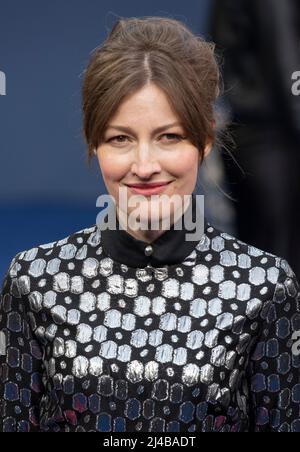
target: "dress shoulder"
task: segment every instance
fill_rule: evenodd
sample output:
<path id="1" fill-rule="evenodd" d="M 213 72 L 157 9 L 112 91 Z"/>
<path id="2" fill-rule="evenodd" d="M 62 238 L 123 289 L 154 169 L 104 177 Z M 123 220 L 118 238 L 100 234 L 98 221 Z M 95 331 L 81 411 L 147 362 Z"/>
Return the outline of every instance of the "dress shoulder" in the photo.
<path id="1" fill-rule="evenodd" d="M 208 223 L 208 225 L 202 241 L 198 244 L 197 249 L 201 251 L 211 251 L 220 265 L 226 268 L 232 268 L 236 267 L 236 270 L 241 271 L 249 275 L 249 282 L 258 286 L 265 282 L 271 283 L 275 287 L 281 279 L 288 278 L 297 280 L 296 276 L 290 264 L 285 258 L 272 253 L 266 250 L 261 249 L 252 244 L 247 243 L 232 235 L 223 231 Z"/>
<path id="2" fill-rule="evenodd" d="M 87 255 L 87 248 L 89 245 L 94 247 L 100 244 L 101 238 L 101 232 L 96 224 L 74 232 L 60 239 L 47 243 L 42 243 L 30 248 L 18 252 L 11 260 L 4 278 L 4 282 L 8 279 L 17 279 L 21 278 L 21 283 L 24 278 L 33 277 L 40 277 L 47 266 L 47 274 L 54 274 L 59 265 L 59 260 L 70 260 L 74 258 L 81 260 Z"/>

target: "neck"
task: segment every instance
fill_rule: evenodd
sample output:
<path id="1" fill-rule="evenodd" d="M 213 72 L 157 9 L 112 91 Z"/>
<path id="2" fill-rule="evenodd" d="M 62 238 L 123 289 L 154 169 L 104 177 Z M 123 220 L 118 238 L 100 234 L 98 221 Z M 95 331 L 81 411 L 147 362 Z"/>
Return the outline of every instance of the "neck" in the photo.
<path id="1" fill-rule="evenodd" d="M 165 228 L 151 229 L 140 229 L 132 230 L 128 225 L 128 217 L 126 222 L 123 221 L 123 215 L 119 215 L 119 210 L 118 206 L 116 210 L 117 212 L 117 218 L 119 223 L 125 231 L 136 239 L 147 243 L 151 243 L 161 236 L 167 230 L 169 230 L 169 227 Z M 176 209 L 173 215 L 171 215 L 170 221 L 170 227 L 182 217 L 188 208 L 190 204 L 191 200 L 184 206 L 183 214 L 181 205 L 180 208 Z M 159 224 L 163 223 L 160 219 Z M 166 222 L 168 227 L 169 226 L 168 222 Z"/>

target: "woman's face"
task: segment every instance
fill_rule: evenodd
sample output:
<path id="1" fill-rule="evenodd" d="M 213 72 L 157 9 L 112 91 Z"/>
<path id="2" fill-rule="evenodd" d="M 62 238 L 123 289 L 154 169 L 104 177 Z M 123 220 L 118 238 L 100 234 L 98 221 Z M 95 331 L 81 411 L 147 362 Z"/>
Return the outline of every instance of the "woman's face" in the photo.
<path id="1" fill-rule="evenodd" d="M 177 194 L 183 199 L 185 195 L 191 195 L 195 188 L 200 159 L 199 150 L 189 141 L 176 113 L 172 108 L 165 93 L 152 82 L 125 99 L 119 107 L 116 113 L 111 119 L 106 129 L 103 141 L 96 151 L 104 182 L 109 193 L 115 201 L 119 215 L 122 208 L 120 204 L 120 188 L 124 188 L 128 200 L 133 196 L 138 196 L 128 185 L 144 183 L 169 182 L 162 193 L 153 197 L 144 197 L 138 205 L 140 216 L 140 221 L 146 225 L 150 215 L 156 222 L 164 219 L 166 214 L 174 215 L 174 208 L 171 202 L 169 211 L 163 208 L 155 210 L 156 201 L 162 194 L 169 198 Z M 136 208 L 126 205 L 128 216 Z M 206 146 L 205 155 L 209 154 L 210 146 Z"/>

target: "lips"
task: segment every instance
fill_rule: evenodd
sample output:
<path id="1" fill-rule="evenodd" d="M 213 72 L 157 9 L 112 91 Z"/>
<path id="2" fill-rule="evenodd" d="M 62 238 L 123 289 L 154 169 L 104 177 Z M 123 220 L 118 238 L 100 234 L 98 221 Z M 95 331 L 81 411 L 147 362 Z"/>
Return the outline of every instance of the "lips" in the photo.
<path id="1" fill-rule="evenodd" d="M 165 182 L 165 183 L 147 184 L 135 184 L 129 185 L 127 186 L 131 188 L 142 189 L 150 189 L 165 186 L 171 183 L 172 182 Z"/>
<path id="2" fill-rule="evenodd" d="M 167 182 L 169 183 L 150 184 L 140 185 L 128 185 L 128 187 L 132 192 L 137 194 L 141 194 L 145 196 L 149 196 L 162 193 L 171 182 Z"/>

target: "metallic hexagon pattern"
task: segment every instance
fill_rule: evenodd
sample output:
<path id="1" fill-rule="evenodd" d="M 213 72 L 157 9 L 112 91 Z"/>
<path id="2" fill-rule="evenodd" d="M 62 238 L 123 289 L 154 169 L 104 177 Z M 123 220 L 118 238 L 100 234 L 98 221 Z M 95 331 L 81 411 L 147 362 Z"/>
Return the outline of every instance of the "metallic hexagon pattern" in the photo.
<path id="1" fill-rule="evenodd" d="M 300 330 L 299 285 L 288 263 L 282 259 L 248 245 L 209 225 L 203 237 L 183 263 L 159 268 L 131 268 L 110 258 L 102 248 L 101 233 L 96 226 L 84 229 L 66 238 L 19 253 L 12 261 L 3 286 L 0 309 L 0 396 L 3 400 L 0 418 L 0 431 L 125 431 L 198 432 L 221 431 L 225 432 L 248 431 L 300 431 L 300 357 L 292 352 L 292 335 Z"/>

